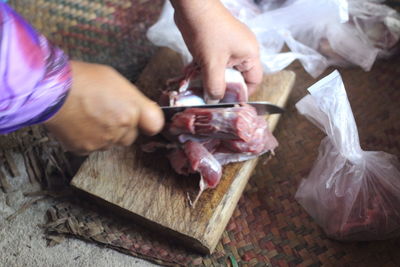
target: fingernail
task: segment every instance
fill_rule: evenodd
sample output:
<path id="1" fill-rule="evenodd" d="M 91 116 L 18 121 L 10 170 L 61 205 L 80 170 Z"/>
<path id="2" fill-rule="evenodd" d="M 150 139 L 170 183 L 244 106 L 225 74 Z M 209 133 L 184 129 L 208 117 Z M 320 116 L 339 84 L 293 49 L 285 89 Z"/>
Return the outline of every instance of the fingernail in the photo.
<path id="1" fill-rule="evenodd" d="M 204 94 L 204 99 L 207 105 L 208 104 L 216 104 L 220 102 L 220 98 L 211 97 L 206 91 Z"/>

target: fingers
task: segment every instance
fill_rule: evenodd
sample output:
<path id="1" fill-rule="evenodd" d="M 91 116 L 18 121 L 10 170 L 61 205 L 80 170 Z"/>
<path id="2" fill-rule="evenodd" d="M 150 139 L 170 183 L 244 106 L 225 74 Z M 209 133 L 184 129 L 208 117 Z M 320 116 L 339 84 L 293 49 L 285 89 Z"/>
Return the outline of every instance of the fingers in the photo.
<path id="1" fill-rule="evenodd" d="M 225 81 L 225 70 L 226 64 L 220 64 L 215 63 L 213 64 L 208 64 L 204 66 L 202 71 L 205 93 L 204 97 L 206 102 L 210 104 L 215 103 L 222 99 L 224 95 L 226 86 Z"/>
<path id="2" fill-rule="evenodd" d="M 135 86 L 129 83 L 129 86 L 132 87 L 130 99 L 132 99 L 132 109 L 137 109 L 138 122 L 134 122 L 134 126 L 138 127 L 142 130 L 144 134 L 151 135 L 155 135 L 161 130 L 164 125 L 164 116 L 159 106 L 148 98 Z"/>
<path id="3" fill-rule="evenodd" d="M 138 135 L 138 131 L 136 127 L 132 127 L 128 128 L 123 128 L 119 129 L 119 135 L 115 134 L 115 135 L 120 136 L 118 139 L 110 141 L 104 141 L 90 143 L 83 146 L 78 147 L 70 146 L 64 146 L 65 149 L 74 153 L 75 154 L 83 156 L 87 155 L 94 151 L 99 150 L 103 151 L 111 148 L 114 146 L 130 146 L 136 139 Z"/>
<path id="4" fill-rule="evenodd" d="M 94 142 L 85 146 L 77 148 L 72 147 L 67 147 L 67 150 L 72 152 L 78 155 L 84 156 L 89 154 L 94 151 L 99 150 L 103 151 L 111 148 L 114 146 L 130 146 L 136 139 L 138 135 L 138 131 L 136 127 L 132 126 L 133 127 L 129 127 L 121 128 L 118 130 L 119 134 L 114 133 L 114 135 L 118 136 L 120 137 L 115 140 L 106 141 L 104 140 L 98 140 L 101 142 Z"/>
<path id="5" fill-rule="evenodd" d="M 116 144 L 117 145 L 125 146 L 129 146 L 134 142 L 138 135 L 138 131 L 137 131 L 136 127 L 128 128 L 124 135 L 120 138 Z"/>
<path id="6" fill-rule="evenodd" d="M 113 145 L 130 146 L 134 142 L 138 135 L 138 126 L 146 135 L 153 135 L 157 133 L 162 129 L 164 122 L 164 118 L 160 108 L 159 108 L 157 104 L 147 99 L 140 99 L 140 104 L 138 105 L 137 112 L 140 114 L 134 114 L 135 117 L 139 116 L 138 120 L 133 120 L 133 123 L 128 127 L 121 129 L 122 133 L 119 138 L 112 143 L 106 146 L 105 150 Z"/>
<path id="7" fill-rule="evenodd" d="M 261 63 L 258 59 L 255 63 L 251 64 L 251 65 L 247 62 L 241 64 L 236 67 L 237 70 L 241 71 L 246 83 L 248 88 L 249 94 L 251 94 L 255 91 L 257 86 L 262 82 L 263 75 L 263 71 Z"/>
<path id="8" fill-rule="evenodd" d="M 116 145 L 128 146 L 136 139 L 139 129 L 148 134 L 154 134 L 160 131 L 163 126 L 164 118 L 159 106 L 146 97 L 132 84 L 111 67 L 93 64 L 77 62 L 70 62 L 74 77 L 72 86 L 68 97 L 62 108 L 44 124 L 66 150 L 82 155 L 86 155 L 95 150 L 103 150 Z"/>

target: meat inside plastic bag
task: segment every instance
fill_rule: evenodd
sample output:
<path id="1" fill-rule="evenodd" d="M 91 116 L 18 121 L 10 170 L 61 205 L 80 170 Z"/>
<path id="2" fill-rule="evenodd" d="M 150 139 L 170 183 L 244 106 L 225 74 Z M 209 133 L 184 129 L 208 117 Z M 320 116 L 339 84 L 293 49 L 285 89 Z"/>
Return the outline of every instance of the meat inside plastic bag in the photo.
<path id="1" fill-rule="evenodd" d="M 393 155 L 383 152 L 363 151 L 360 146 L 357 128 L 340 74 L 336 71 L 319 81 L 308 89 L 310 94 L 303 98 L 296 105 L 296 109 L 327 134 L 320 144 L 318 157 L 308 177 L 302 181 L 296 193 L 296 199 L 324 230 L 327 235 L 334 239 L 358 241 L 367 240 L 377 240 L 395 237 L 400 234 L 400 165 L 398 159 Z"/>

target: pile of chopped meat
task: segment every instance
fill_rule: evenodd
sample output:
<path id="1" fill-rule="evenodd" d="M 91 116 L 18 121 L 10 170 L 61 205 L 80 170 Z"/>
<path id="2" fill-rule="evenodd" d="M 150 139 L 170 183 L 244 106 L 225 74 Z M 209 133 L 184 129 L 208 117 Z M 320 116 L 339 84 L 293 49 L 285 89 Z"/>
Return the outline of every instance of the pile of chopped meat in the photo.
<path id="1" fill-rule="evenodd" d="M 172 118 L 167 121 L 163 134 L 169 143 L 150 143 L 143 147 L 145 151 L 151 152 L 160 147 L 169 149 L 168 158 L 172 167 L 178 174 L 185 175 L 200 173 L 200 191 L 193 203 L 193 206 L 203 191 L 208 188 L 216 188 L 222 176 L 222 166 L 232 162 L 238 162 L 251 159 L 270 151 L 271 153 L 278 146 L 278 142 L 269 130 L 265 117 L 257 115 L 256 109 L 245 103 L 248 98 L 247 87 L 240 72 L 228 68 L 225 73 L 226 87 L 226 92 L 221 102 L 240 103 L 232 108 L 204 108 L 198 107 L 185 109 L 184 111 L 174 114 Z M 205 105 L 205 100 L 200 72 L 192 64 L 185 68 L 185 76 L 169 81 L 169 88 L 163 94 L 160 100 L 160 105 L 181 106 Z"/>

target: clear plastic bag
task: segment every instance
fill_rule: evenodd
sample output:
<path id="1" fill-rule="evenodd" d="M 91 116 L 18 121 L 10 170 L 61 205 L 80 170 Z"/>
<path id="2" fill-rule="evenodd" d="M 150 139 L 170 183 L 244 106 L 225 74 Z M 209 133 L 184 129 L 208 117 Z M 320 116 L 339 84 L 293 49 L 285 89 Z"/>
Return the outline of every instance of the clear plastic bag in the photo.
<path id="1" fill-rule="evenodd" d="M 332 24 L 340 24 L 348 19 L 347 8 L 347 2 L 344 0 L 327 0 L 321 1 L 299 0 L 289 0 L 279 8 L 266 11 L 250 20 L 245 22 L 255 34 L 261 46 L 261 57 L 265 72 L 269 73 L 278 71 L 284 68 L 295 60 L 299 60 L 305 69 L 311 76 L 316 77 L 320 75 L 329 65 L 328 60 L 317 50 L 319 42 L 325 32 L 326 26 Z M 281 52 L 285 43 L 291 51 L 285 53 Z"/>
<path id="2" fill-rule="evenodd" d="M 378 56 L 382 56 L 391 55 L 392 49 L 400 38 L 400 15 L 393 9 L 380 3 L 385 2 L 381 0 L 349 0 L 349 5 L 350 23 L 355 26 L 358 32 L 365 36 L 370 44 L 379 49 L 380 49 Z"/>
<path id="3" fill-rule="evenodd" d="M 390 55 L 391 49 L 400 38 L 400 19 L 398 14 L 392 9 L 381 4 L 379 0 L 255 0 L 221 0 L 234 16 L 247 25 L 256 36 L 260 44 L 261 58 L 265 73 L 273 73 L 283 69 L 295 60 L 299 60 L 310 75 L 314 77 L 319 76 L 329 65 L 338 65 L 342 66 L 357 65 L 368 71 L 372 66 L 377 56 Z M 148 31 L 148 38 L 156 45 L 169 47 L 182 55 L 185 64 L 190 62 L 192 58 L 173 20 L 173 9 L 170 3 L 166 1 L 160 18 Z M 281 52 L 285 44 L 289 47 L 290 52 Z"/>
<path id="4" fill-rule="evenodd" d="M 308 177 L 302 180 L 297 192 L 295 198 L 316 221 L 330 237 L 341 240 L 375 240 L 391 238 L 399 235 L 400 231 L 400 165 L 398 159 L 394 156 L 384 152 L 363 151 L 360 146 L 357 128 L 341 77 L 335 70 L 333 73 L 319 81 L 307 90 L 311 93 L 296 103 L 296 109 L 327 134 L 320 144 L 318 157 Z"/>
<path id="5" fill-rule="evenodd" d="M 193 59 L 184 41 L 182 36 L 175 23 L 173 18 L 174 16 L 174 10 L 170 2 L 171 1 L 166 0 L 163 7 L 161 14 L 157 22 L 147 30 L 147 38 L 155 45 L 163 47 L 167 47 L 179 53 L 182 57 L 182 59 L 185 65 L 189 63 Z"/>

